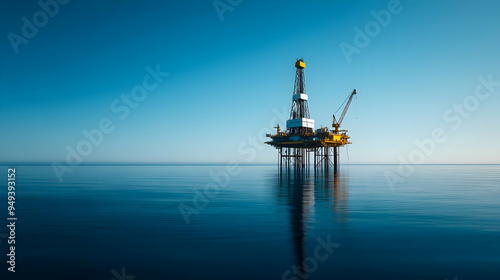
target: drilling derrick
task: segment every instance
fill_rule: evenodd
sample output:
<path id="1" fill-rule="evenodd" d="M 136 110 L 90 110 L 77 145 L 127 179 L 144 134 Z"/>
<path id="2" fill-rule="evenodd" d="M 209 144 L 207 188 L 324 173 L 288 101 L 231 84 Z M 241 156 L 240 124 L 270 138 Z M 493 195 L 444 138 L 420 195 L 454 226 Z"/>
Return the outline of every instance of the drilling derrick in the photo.
<path id="1" fill-rule="evenodd" d="M 274 128 L 278 129 L 276 134 L 266 134 L 272 139 L 264 143 L 275 147 L 278 151 L 278 164 L 280 168 L 294 168 L 298 170 L 308 169 L 311 164 L 311 158 L 315 170 L 320 169 L 327 170 L 333 167 L 335 173 L 338 170 L 339 154 L 338 148 L 351 143 L 347 134 L 347 130 L 340 130 L 340 126 L 345 116 L 356 90 L 351 93 L 349 97 L 346 105 L 338 122 L 333 114 L 333 130 L 329 130 L 327 126 L 314 130 L 314 120 L 310 118 L 308 103 L 308 97 L 305 84 L 305 70 L 306 66 L 303 59 L 298 59 L 295 64 L 296 70 L 294 89 L 292 97 L 292 106 L 290 114 L 290 118 L 286 123 L 286 131 L 282 132 L 279 124 Z"/>
<path id="2" fill-rule="evenodd" d="M 312 133 L 314 126 L 314 120 L 310 119 L 308 104 L 308 97 L 306 92 L 305 83 L 305 64 L 302 58 L 295 63 L 296 71 L 295 81 L 290 118 L 287 122 L 287 128 L 291 134 L 299 134 Z"/>

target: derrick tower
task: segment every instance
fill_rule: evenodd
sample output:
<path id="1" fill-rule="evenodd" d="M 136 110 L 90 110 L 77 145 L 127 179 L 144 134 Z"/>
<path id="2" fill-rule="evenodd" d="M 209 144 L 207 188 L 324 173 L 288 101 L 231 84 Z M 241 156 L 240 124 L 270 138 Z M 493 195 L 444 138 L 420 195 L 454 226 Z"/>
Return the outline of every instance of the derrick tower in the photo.
<path id="1" fill-rule="evenodd" d="M 295 65 L 296 69 L 295 83 L 294 88 L 292 100 L 292 105 L 291 109 L 290 118 L 287 122 L 287 128 L 290 134 L 298 134 L 311 133 L 314 128 L 314 120 L 310 119 L 310 115 L 308 105 L 308 96 L 306 92 L 305 79 L 305 70 L 306 66 L 303 59 L 297 60 Z"/>

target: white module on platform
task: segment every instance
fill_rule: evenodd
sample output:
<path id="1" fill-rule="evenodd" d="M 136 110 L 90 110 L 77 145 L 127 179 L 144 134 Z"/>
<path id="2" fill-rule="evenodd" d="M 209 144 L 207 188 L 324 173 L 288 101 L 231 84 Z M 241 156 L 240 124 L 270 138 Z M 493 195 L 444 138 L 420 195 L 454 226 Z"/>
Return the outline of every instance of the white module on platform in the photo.
<path id="1" fill-rule="evenodd" d="M 308 100 L 308 95 L 301 93 L 302 94 L 297 94 L 293 95 L 293 101 L 298 100 Z"/>
<path id="2" fill-rule="evenodd" d="M 312 119 L 304 118 L 299 118 L 297 119 L 287 120 L 287 129 L 290 128 L 294 128 L 301 127 L 310 128 L 314 129 L 314 122 L 316 122 Z"/>

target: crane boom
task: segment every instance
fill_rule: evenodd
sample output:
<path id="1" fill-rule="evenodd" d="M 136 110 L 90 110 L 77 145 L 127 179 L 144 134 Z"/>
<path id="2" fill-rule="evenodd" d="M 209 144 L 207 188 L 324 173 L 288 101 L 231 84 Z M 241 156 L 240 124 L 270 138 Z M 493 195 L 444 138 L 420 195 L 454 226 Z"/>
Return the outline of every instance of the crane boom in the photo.
<path id="1" fill-rule="evenodd" d="M 334 114 L 333 117 L 333 122 L 332 126 L 335 127 L 335 130 L 338 131 L 341 124 L 345 116 L 350 105 L 354 95 L 357 93 L 355 88 L 352 93 L 350 95 L 342 113 L 338 121 L 336 119 Z"/>

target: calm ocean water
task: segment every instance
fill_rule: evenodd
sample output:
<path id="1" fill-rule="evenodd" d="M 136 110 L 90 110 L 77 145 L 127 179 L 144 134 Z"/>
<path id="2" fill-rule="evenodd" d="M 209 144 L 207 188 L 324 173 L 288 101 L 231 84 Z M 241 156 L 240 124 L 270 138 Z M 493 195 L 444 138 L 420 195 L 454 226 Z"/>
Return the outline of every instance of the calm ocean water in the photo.
<path id="1" fill-rule="evenodd" d="M 311 279 L 500 279 L 500 165 L 422 165 L 406 180 L 392 188 L 386 183 L 385 171 L 397 172 L 397 165 L 343 165 L 338 176 L 306 174 L 280 174 L 275 165 L 243 165 L 239 174 L 221 177 L 226 165 L 82 165 L 67 173 L 63 182 L 59 182 L 50 166 L 17 165 L 16 170 L 17 197 L 16 256 L 16 274 L 7 273 L 6 255 L 7 249 L 6 238 L 0 239 L 1 279 L 133 279 L 255 279 Z M 7 167 L 3 166 L 2 179 L 4 187 L 0 194 L 1 207 L 7 209 Z M 219 190 L 213 188 L 218 180 L 229 183 Z M 188 225 L 180 209 L 191 213 Z M 8 232 L 3 224 L 0 234 Z M 6 210 L 2 219 L 6 225 Z"/>

